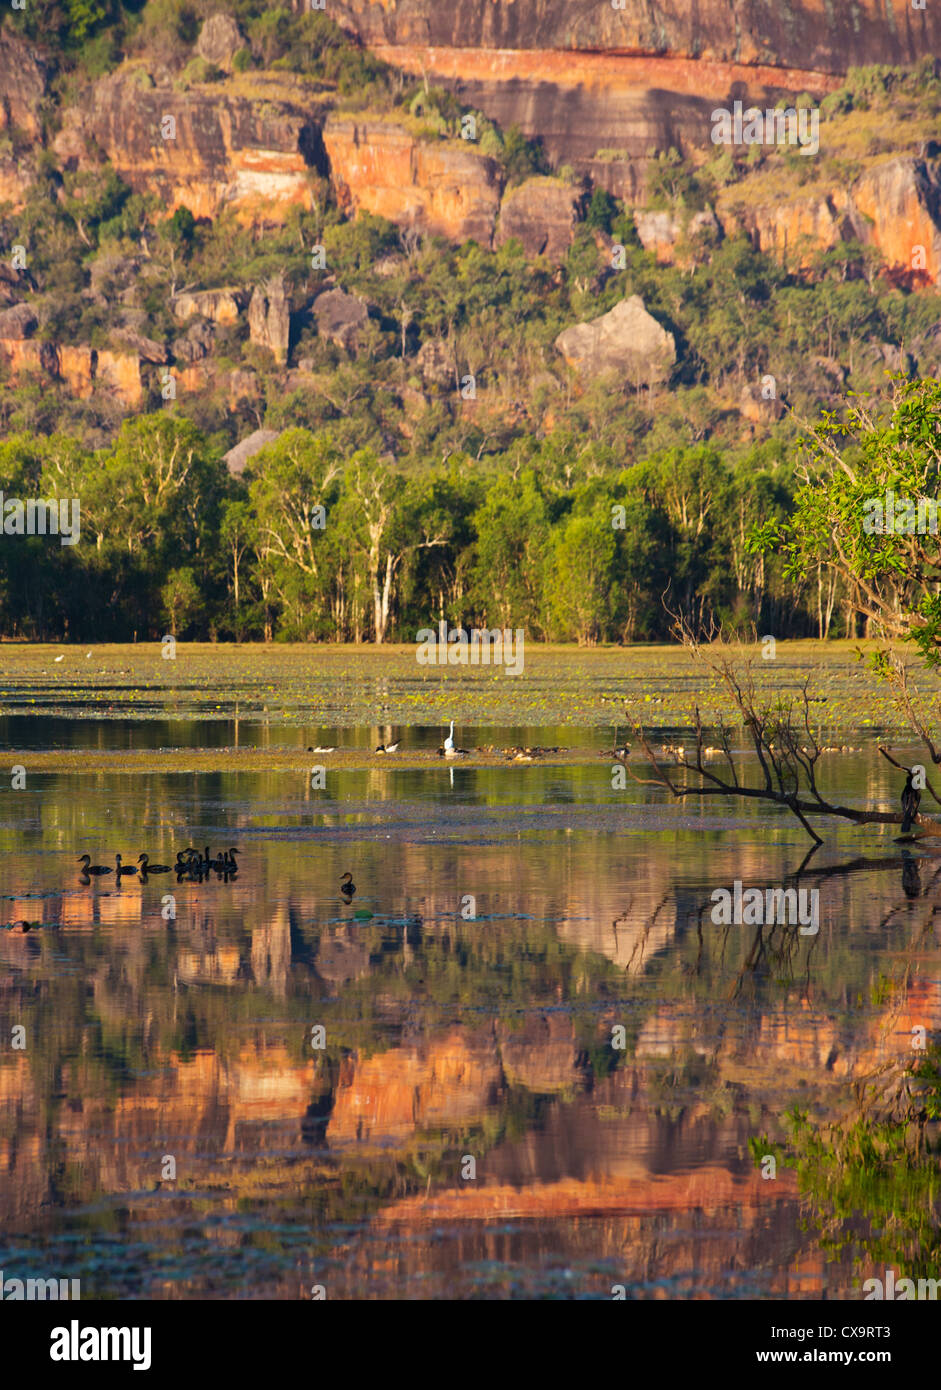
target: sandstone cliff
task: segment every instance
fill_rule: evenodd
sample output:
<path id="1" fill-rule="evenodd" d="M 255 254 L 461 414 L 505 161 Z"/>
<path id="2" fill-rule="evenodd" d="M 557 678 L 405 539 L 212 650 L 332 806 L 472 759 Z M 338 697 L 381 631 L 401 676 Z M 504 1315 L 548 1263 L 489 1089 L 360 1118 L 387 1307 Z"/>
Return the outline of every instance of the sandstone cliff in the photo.
<path id="1" fill-rule="evenodd" d="M 120 71 L 94 85 L 89 109 L 70 109 L 54 145 L 61 158 L 81 167 L 87 163 L 93 140 L 127 182 L 137 191 L 157 192 L 169 210 L 185 204 L 195 216 L 214 217 L 228 205 L 250 220 L 263 221 L 270 216 L 279 221 L 289 205 L 310 206 L 309 175 L 327 172 L 315 103 L 300 88 L 288 89 L 291 99 L 285 98 L 285 84 L 277 83 L 260 97 L 244 94 L 238 82 L 181 92 L 168 88 L 141 89 L 131 72 Z"/>
<path id="2" fill-rule="evenodd" d="M 670 54 L 687 58 L 714 58 L 721 61 L 813 67 L 835 72 L 854 64 L 915 62 L 926 51 L 941 51 L 941 14 L 936 9 L 914 10 L 908 0 L 859 0 L 853 5 L 833 5 L 824 0 L 793 0 L 784 6 L 773 0 L 698 0 L 693 3 L 664 4 L 654 0 L 624 0 L 623 9 L 593 0 L 453 0 L 446 6 L 435 0 L 339 0 L 335 8 L 342 22 L 372 46 L 417 44 L 466 49 L 558 49 L 625 54 Z"/>
<path id="3" fill-rule="evenodd" d="M 417 225 L 424 230 L 460 240 L 472 238 L 489 247 L 503 190 L 500 165 L 464 142 L 431 142 L 422 140 L 396 121 L 362 119 L 333 115 L 325 123 L 323 138 L 339 203 L 351 212 L 360 209 L 385 217 L 402 225 Z"/>

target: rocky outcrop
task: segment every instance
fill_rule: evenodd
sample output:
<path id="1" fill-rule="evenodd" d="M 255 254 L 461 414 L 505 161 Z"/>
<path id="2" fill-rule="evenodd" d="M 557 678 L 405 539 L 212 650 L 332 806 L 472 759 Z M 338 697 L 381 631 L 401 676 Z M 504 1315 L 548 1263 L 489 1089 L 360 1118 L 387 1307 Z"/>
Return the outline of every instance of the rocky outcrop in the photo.
<path id="1" fill-rule="evenodd" d="M 256 286 L 249 305 L 248 316 L 251 342 L 272 352 L 276 363 L 282 365 L 286 362 L 290 339 L 290 311 L 283 276 L 275 276 L 263 285 Z"/>
<path id="2" fill-rule="evenodd" d="M 648 150 L 707 145 L 712 108 L 736 98 L 765 107 L 782 95 L 809 92 L 819 98 L 839 86 L 849 66 L 914 63 L 941 50 L 941 11 L 928 5 L 917 11 L 909 0 L 866 0 L 850 6 L 803 0 L 777 7 L 764 0 L 710 0 L 672 5 L 626 0 L 620 9 L 605 0 L 462 0 L 445 6 L 434 0 L 338 0 L 334 14 L 381 57 L 414 77 L 451 88 L 464 103 L 480 109 L 506 129 L 514 123 L 530 138 L 539 138 L 554 163 L 567 162 L 618 197 L 633 199 L 641 193 Z M 606 147 L 617 147 L 622 157 L 612 160 L 599 157 Z"/>
<path id="3" fill-rule="evenodd" d="M 409 225 L 456 240 L 474 239 L 488 248 L 491 244 L 503 187 L 502 172 L 498 163 L 464 142 L 428 141 L 419 139 L 403 125 L 383 119 L 357 119 L 333 115 L 325 122 L 323 137 L 337 199 L 346 211 L 366 210 L 401 225 Z"/>
<path id="4" fill-rule="evenodd" d="M 362 301 L 339 288 L 335 288 L 318 295 L 312 307 L 320 336 L 348 351 L 355 352 L 359 333 L 369 320 L 368 308 Z"/>
<path id="5" fill-rule="evenodd" d="M 58 376 L 58 355 L 53 344 L 29 339 L 0 337 L 0 360 L 8 369 L 12 378 L 16 380 L 25 374 L 40 373 L 50 377 Z"/>
<path id="6" fill-rule="evenodd" d="M 912 271 L 916 261 L 928 280 L 941 287 L 941 164 L 910 158 L 898 158 L 872 168 L 862 175 L 852 189 L 852 201 L 861 240 L 870 241 L 877 246 L 889 266 Z M 924 254 L 923 260 L 915 251 L 920 247 Z"/>
<path id="7" fill-rule="evenodd" d="M 888 269 L 913 286 L 941 283 L 941 166 L 938 162 L 903 156 L 868 168 L 849 189 L 818 190 L 804 197 L 741 208 L 741 191 L 726 190 L 721 196 L 716 210 L 726 235 L 744 230 L 757 248 L 774 255 L 793 269 L 805 267 L 819 249 L 828 249 L 850 240 L 872 245 L 882 254 Z"/>
<path id="8" fill-rule="evenodd" d="M 130 408 L 139 407 L 143 400 L 143 386 L 140 370 L 140 359 L 137 353 L 106 350 L 98 350 L 97 357 L 96 384 L 108 390 L 121 404 Z"/>
<path id="9" fill-rule="evenodd" d="M 554 264 L 560 264 L 572 243 L 575 227 L 584 210 L 585 191 L 555 178 L 534 177 L 507 191 L 501 202 L 497 245 L 516 238 L 529 257 L 544 255 Z"/>
<path id="10" fill-rule="evenodd" d="M 218 13 L 209 17 L 203 25 L 196 46 L 197 55 L 226 72 L 231 72 L 235 55 L 244 45 L 244 39 L 235 20 L 227 14 Z"/>
<path id="11" fill-rule="evenodd" d="M 0 132 L 13 126 L 34 139 L 41 134 L 40 104 L 46 91 L 47 71 L 35 48 L 3 28 L 0 32 Z"/>
<path id="12" fill-rule="evenodd" d="M 594 377 L 613 370 L 634 386 L 650 385 L 668 380 L 676 359 L 675 340 L 646 310 L 641 298 L 636 295 L 619 302 L 612 310 L 596 319 L 567 328 L 556 338 L 555 345 L 569 364 L 585 377 Z"/>
<path id="13" fill-rule="evenodd" d="M 61 346 L 56 349 L 56 375 L 65 382 L 73 396 L 80 399 L 87 399 L 93 394 L 97 369 L 97 354 L 94 349 L 86 346 Z"/>
<path id="14" fill-rule="evenodd" d="M 268 429 L 258 429 L 241 441 L 223 456 L 230 474 L 237 476 L 242 474 L 249 460 L 266 446 L 279 438 L 281 432 Z"/>
<path id="15" fill-rule="evenodd" d="M 0 312 L 0 339 L 26 339 L 31 337 L 37 326 L 37 317 L 31 306 L 25 303 L 19 303 Z"/>
<path id="16" fill-rule="evenodd" d="M 32 171 L 26 161 L 0 156 L 0 204 L 9 203 L 15 211 L 20 209 L 27 199 L 33 180 Z"/>
<path id="17" fill-rule="evenodd" d="M 206 358 L 212 351 L 215 338 L 214 326 L 210 323 L 198 318 L 192 321 L 184 334 L 173 340 L 172 347 L 173 356 L 177 361 L 193 364 Z"/>
<path id="18" fill-rule="evenodd" d="M 184 322 L 196 315 L 220 324 L 232 324 L 236 322 L 247 301 L 247 293 L 240 288 L 224 288 L 216 290 L 186 292 L 176 296 L 171 304 L 172 313 L 178 321 Z"/>
<path id="19" fill-rule="evenodd" d="M 455 1126 L 481 1122 L 501 1083 L 501 1070 L 493 1040 L 486 1035 L 476 1036 L 455 1029 L 449 1036 L 437 1038 L 420 1047 L 401 1047 L 351 1062 L 341 1075 L 326 1133 L 328 1146 L 356 1143 L 402 1144 L 420 1129 L 448 1125 Z"/>
<path id="20" fill-rule="evenodd" d="M 8 369 L 14 380 L 31 373 L 38 373 L 47 378 L 62 381 L 76 398 L 87 398 L 100 388 L 121 406 L 131 410 L 138 408 L 143 403 L 144 390 L 140 369 L 140 357 L 137 353 L 96 349 L 83 345 L 57 345 L 32 339 L 0 338 L 0 359 Z"/>
<path id="21" fill-rule="evenodd" d="M 633 217 L 638 237 L 645 250 L 653 252 L 661 263 L 672 263 L 675 258 L 675 246 L 683 238 L 690 240 L 702 234 L 710 235 L 717 240 L 721 238 L 722 230 L 715 213 L 710 210 L 695 213 L 684 223 L 675 213 L 667 211 L 634 209 Z"/>
<path id="22" fill-rule="evenodd" d="M 96 83 L 87 109 L 70 108 L 54 146 L 62 161 L 81 166 L 89 161 L 88 151 L 95 142 L 117 170 L 136 191 L 158 194 L 168 213 L 182 204 L 196 216 L 215 217 L 223 207 L 231 207 L 248 221 L 279 223 L 291 206 L 310 207 L 309 174 L 326 172 L 319 119 L 310 112 L 309 94 L 298 87 L 296 104 L 288 98 L 294 93 L 288 79 L 272 79 L 270 95 L 254 91 L 251 99 L 232 90 L 201 89 L 185 92 L 164 88 L 141 90 L 127 73 L 119 72 Z"/>

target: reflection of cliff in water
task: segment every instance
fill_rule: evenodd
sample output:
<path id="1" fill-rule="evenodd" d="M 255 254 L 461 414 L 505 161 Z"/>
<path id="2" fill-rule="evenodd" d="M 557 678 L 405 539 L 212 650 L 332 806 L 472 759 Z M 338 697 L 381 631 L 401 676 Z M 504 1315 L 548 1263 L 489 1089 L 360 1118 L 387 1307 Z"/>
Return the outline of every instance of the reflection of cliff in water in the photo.
<path id="1" fill-rule="evenodd" d="M 144 1284 L 159 1291 L 206 1288 L 199 1261 L 232 1247 L 239 1253 L 270 1241 L 269 1291 L 296 1297 L 303 1279 L 320 1274 L 334 1296 L 399 1295 L 412 1291 L 512 1291 L 572 1270 L 579 1291 L 607 1296 L 616 1281 L 647 1294 L 757 1293 L 784 1296 L 851 1290 L 849 1266 L 825 1267 L 812 1235 L 801 1231 L 797 1194 L 788 1172 L 764 1181 L 748 1153 L 748 1140 L 772 1128 L 786 1106 L 814 1096 L 831 1109 L 846 1103 L 854 1080 L 909 1053 L 913 1028 L 941 1031 L 941 991 L 926 868 L 918 895 L 897 869 L 822 879 L 819 937 L 712 925 L 707 908 L 712 886 L 779 879 L 793 854 L 694 842 L 685 858 L 673 847 L 596 835 L 577 847 L 551 836 L 535 849 L 489 844 L 475 849 L 470 883 L 460 845 L 394 844 L 385 849 L 389 880 L 356 870 L 376 917 L 357 922 L 339 901 L 307 883 L 306 848 L 277 844 L 237 883 L 182 894 L 175 923 L 160 920 L 160 885 L 10 903 L 10 914 L 62 922 L 62 929 L 0 940 L 0 1012 L 27 1027 L 27 1052 L 0 1051 L 0 1221 L 18 1240 L 64 1241 L 81 1231 L 92 1256 L 112 1237 L 111 1226 L 192 1268 L 191 1279 Z M 462 888 L 477 889 L 479 918 L 463 921 L 458 910 Z M 344 845 L 317 874 L 333 884 L 349 853 Z M 312 1024 L 327 1028 L 323 1053 L 310 1049 Z M 177 1159 L 176 1182 L 159 1177 L 166 1154 Z M 476 1159 L 476 1177 L 462 1177 L 464 1156 Z M 625 1031 L 624 1049 L 611 1045 L 616 1026 Z"/>

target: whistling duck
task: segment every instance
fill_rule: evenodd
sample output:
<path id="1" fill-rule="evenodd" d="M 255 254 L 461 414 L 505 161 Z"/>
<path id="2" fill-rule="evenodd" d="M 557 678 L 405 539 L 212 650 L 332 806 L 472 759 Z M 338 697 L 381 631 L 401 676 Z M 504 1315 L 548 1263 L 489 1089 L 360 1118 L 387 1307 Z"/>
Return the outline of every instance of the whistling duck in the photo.
<path id="1" fill-rule="evenodd" d="M 145 852 L 138 856 L 138 863 L 142 865 L 140 871 L 142 875 L 170 872 L 171 866 L 163 864 L 150 864 L 149 857 Z"/>
<path id="2" fill-rule="evenodd" d="M 112 870 L 109 866 L 97 865 L 92 865 L 90 855 L 84 854 L 79 857 L 78 862 L 83 863 L 83 874 L 95 876 L 110 874 Z"/>

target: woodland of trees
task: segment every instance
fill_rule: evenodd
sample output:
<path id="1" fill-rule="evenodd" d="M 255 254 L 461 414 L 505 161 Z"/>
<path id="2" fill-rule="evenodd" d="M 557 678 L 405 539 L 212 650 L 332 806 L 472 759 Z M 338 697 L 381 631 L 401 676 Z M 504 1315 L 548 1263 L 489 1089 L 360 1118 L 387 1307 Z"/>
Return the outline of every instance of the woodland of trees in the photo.
<path id="1" fill-rule="evenodd" d="M 464 452 L 411 475 L 380 460 L 371 447 L 345 451 L 328 430 L 289 429 L 254 457 L 240 477 L 231 476 L 218 447 L 185 417 L 161 412 L 127 421 L 112 444 L 93 451 L 64 436 L 12 438 L 0 445 L 0 486 L 6 498 L 78 498 L 81 533 L 78 545 L 62 545 L 56 536 L 0 535 L 0 630 L 9 637 L 145 641 L 169 632 L 190 639 L 412 642 L 418 629 L 445 617 L 454 626 L 521 626 L 534 641 L 625 642 L 668 638 L 675 612 L 697 629 L 719 622 L 728 632 L 756 626 L 779 636 L 814 635 L 900 634 L 899 614 L 935 602 L 933 570 L 910 554 L 935 538 L 878 537 L 881 570 L 841 563 L 829 540 L 829 515 L 862 515 L 862 480 L 855 501 L 807 490 L 826 476 L 845 483 L 844 467 L 828 469 L 828 433 L 821 426 L 795 450 L 765 442 L 732 464 L 711 444 L 662 449 L 625 468 L 604 444 L 589 445 L 566 430 L 518 442 L 503 454 L 480 462 Z M 931 494 L 939 466 L 930 425 L 938 383 L 905 386 L 922 403 L 910 487 Z M 865 457 L 871 437 L 897 436 L 900 425 L 871 425 L 841 458 Z M 905 482 L 889 464 L 880 471 L 879 487 Z"/>

